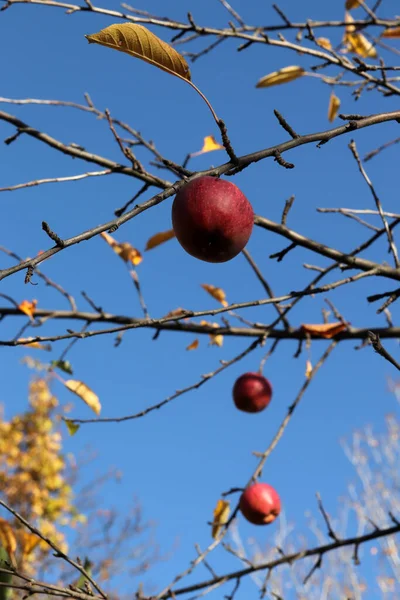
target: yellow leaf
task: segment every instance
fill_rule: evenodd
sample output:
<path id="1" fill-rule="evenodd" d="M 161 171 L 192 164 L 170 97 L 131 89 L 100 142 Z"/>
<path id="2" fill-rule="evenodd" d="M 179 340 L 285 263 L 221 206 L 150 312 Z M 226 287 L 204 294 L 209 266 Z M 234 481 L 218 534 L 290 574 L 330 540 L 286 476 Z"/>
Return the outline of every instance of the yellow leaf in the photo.
<path id="1" fill-rule="evenodd" d="M 117 50 L 124 52 L 130 55 L 141 59 L 169 73 L 187 81 L 191 80 L 190 70 L 186 61 L 177 51 L 146 28 L 144 26 L 131 23 L 117 23 L 108 27 L 95 34 L 85 36 L 89 43 L 96 43 Z"/>
<path id="2" fill-rule="evenodd" d="M 146 251 L 152 249 L 165 242 L 175 237 L 175 234 L 173 229 L 158 233 L 152 236 L 147 242 L 145 249 Z"/>
<path id="3" fill-rule="evenodd" d="M 219 536 L 222 526 L 227 523 L 229 517 L 230 509 L 230 502 L 220 499 L 219 499 L 213 513 L 214 517 L 212 527 L 212 536 L 215 540 Z"/>
<path id="4" fill-rule="evenodd" d="M 224 149 L 224 146 L 220 144 L 216 141 L 214 136 L 210 135 L 204 138 L 204 143 L 202 149 L 199 151 L 191 154 L 192 157 L 200 155 L 212 151 Z"/>
<path id="5" fill-rule="evenodd" d="M 350 10 L 358 7 L 359 6 L 360 6 L 359 0 L 346 0 L 346 4 L 345 6 L 346 10 Z"/>
<path id="6" fill-rule="evenodd" d="M 106 232 L 102 232 L 100 233 L 100 237 L 101 237 L 112 247 L 116 245 L 117 245 L 117 243 L 115 239 L 110 235 Z"/>
<path id="7" fill-rule="evenodd" d="M 99 414 L 101 410 L 101 405 L 98 396 L 84 383 L 80 381 L 72 380 L 64 381 L 64 385 L 71 391 L 77 395 L 97 414 Z"/>
<path id="8" fill-rule="evenodd" d="M 353 32 L 351 33 L 346 33 L 345 36 L 344 41 L 347 46 L 348 50 L 365 58 L 377 58 L 377 53 L 376 49 L 371 42 L 369 42 L 365 36 L 358 32 Z"/>
<path id="9" fill-rule="evenodd" d="M 328 38 L 320 37 L 315 39 L 317 40 L 316 41 L 319 46 L 327 50 L 331 50 L 332 48 L 332 46 L 330 41 Z"/>
<path id="10" fill-rule="evenodd" d="M 214 334 L 210 333 L 209 335 L 210 339 L 210 344 L 211 346 L 215 345 L 219 347 L 223 347 L 223 335 L 221 334 Z M 221 326 L 217 323 L 209 323 L 208 321 L 202 320 L 201 319 L 200 324 L 201 325 L 206 325 L 210 327 L 218 328 Z"/>
<path id="11" fill-rule="evenodd" d="M 69 419 L 64 419 L 65 422 L 69 433 L 72 436 L 77 432 L 80 427 L 80 425 L 76 423 Z"/>
<path id="12" fill-rule="evenodd" d="M 304 75 L 305 71 L 302 67 L 296 66 L 289 66 L 276 71 L 271 73 L 261 78 L 256 84 L 256 88 L 263 88 L 286 83 L 290 82 Z"/>
<path id="13" fill-rule="evenodd" d="M 224 339 L 222 334 L 218 334 L 216 335 L 210 335 L 210 344 L 211 346 L 216 345 L 214 346 L 222 347 L 223 345 L 223 339 Z"/>
<path id="14" fill-rule="evenodd" d="M 0 518 L 0 545 L 5 549 L 9 556 L 12 563 L 15 567 L 15 554 L 17 547 L 17 543 L 15 535 L 12 527 L 8 521 L 4 519 Z"/>
<path id="15" fill-rule="evenodd" d="M 18 308 L 30 318 L 32 319 L 37 305 L 37 300 L 32 300 L 31 302 L 27 300 L 23 300 L 18 306 Z"/>
<path id="16" fill-rule="evenodd" d="M 314 337 L 318 337 L 326 339 L 330 339 L 343 331 L 347 330 L 347 326 L 345 323 L 338 321 L 340 322 L 321 324 L 304 324 L 301 326 L 301 330 L 306 333 L 313 335 Z"/>
<path id="17" fill-rule="evenodd" d="M 137 249 L 133 248 L 132 245 L 127 242 L 120 243 L 115 240 L 112 236 L 105 232 L 102 232 L 100 235 L 111 247 L 118 256 L 125 262 L 131 262 L 135 266 L 141 263 L 143 259 L 140 253 Z"/>
<path id="18" fill-rule="evenodd" d="M 118 244 L 114 247 L 114 251 L 126 262 L 131 262 L 135 266 L 139 265 L 143 259 L 141 253 L 136 249 L 131 246 L 131 244 L 126 242 Z"/>
<path id="19" fill-rule="evenodd" d="M 313 370 L 313 368 L 312 364 L 310 360 L 307 360 L 306 363 L 306 370 L 305 375 L 307 379 L 309 379 Z"/>
<path id="20" fill-rule="evenodd" d="M 399 27 L 395 27 L 386 29 L 382 34 L 381 37 L 388 38 L 400 38 L 400 25 Z"/>
<path id="21" fill-rule="evenodd" d="M 355 31 L 357 29 L 356 28 L 352 23 L 355 21 L 349 12 L 345 12 L 345 17 L 344 19 L 346 24 L 345 29 L 345 34 L 343 42 L 344 41 L 345 42 L 346 33 L 350 33 Z"/>
<path id="22" fill-rule="evenodd" d="M 32 533 L 21 530 L 20 529 L 17 533 L 19 544 L 21 548 L 22 553 L 25 557 L 29 556 L 38 545 L 41 541 L 39 537 Z"/>
<path id="23" fill-rule="evenodd" d="M 30 347 L 31 348 L 41 349 L 44 350 L 49 351 L 51 350 L 51 346 L 42 344 L 36 341 L 30 341 L 34 338 L 20 338 L 16 340 L 17 342 Z"/>
<path id="24" fill-rule="evenodd" d="M 206 284 L 201 284 L 201 287 L 207 292 L 215 299 L 220 302 L 223 306 L 228 306 L 228 302 L 226 300 L 226 295 L 224 291 L 220 288 L 212 285 Z"/>
<path id="25" fill-rule="evenodd" d="M 178 317 L 185 314 L 187 312 L 186 309 L 180 307 L 178 308 L 173 310 L 166 314 L 163 318 L 176 317 Z M 188 318 L 184 319 L 187 320 L 187 319 Z"/>
<path id="26" fill-rule="evenodd" d="M 339 98 L 332 92 L 330 96 L 329 104 L 328 109 L 328 118 L 331 123 L 336 117 L 341 103 Z"/>
<path id="27" fill-rule="evenodd" d="M 189 351 L 197 349 L 199 345 L 199 341 L 200 340 L 196 339 L 188 346 L 187 346 L 186 350 Z"/>

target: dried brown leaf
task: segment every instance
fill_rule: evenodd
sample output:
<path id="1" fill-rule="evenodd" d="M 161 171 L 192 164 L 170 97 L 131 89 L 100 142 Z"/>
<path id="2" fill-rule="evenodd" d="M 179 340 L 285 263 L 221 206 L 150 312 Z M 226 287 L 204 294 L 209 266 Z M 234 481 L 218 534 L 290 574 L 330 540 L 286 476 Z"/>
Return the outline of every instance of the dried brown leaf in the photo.
<path id="1" fill-rule="evenodd" d="M 333 48 L 329 39 L 324 37 L 318 37 L 320 38 L 316 38 L 316 41 L 319 46 L 327 50 L 331 50 Z"/>
<path id="2" fill-rule="evenodd" d="M 143 258 L 140 252 L 136 249 L 130 244 L 126 242 L 115 245 L 113 249 L 125 262 L 131 262 L 135 266 L 139 265 L 142 262 Z"/>
<path id="3" fill-rule="evenodd" d="M 347 330 L 347 325 L 341 321 L 333 323 L 317 324 L 305 324 L 301 325 L 301 329 L 303 332 L 311 334 L 314 337 L 320 337 L 326 339 L 330 339 L 343 331 Z"/>
<path id="4" fill-rule="evenodd" d="M 31 348 L 42 349 L 40 350 L 50 351 L 52 346 L 48 345 L 42 344 L 36 341 L 30 341 L 34 339 L 35 338 L 20 338 L 16 340 L 18 343 L 22 343 L 22 344 Z"/>
<path id="5" fill-rule="evenodd" d="M 360 4 L 359 0 L 346 0 L 346 2 L 345 6 L 346 10 L 350 10 L 358 7 Z"/>
<path id="6" fill-rule="evenodd" d="M 331 123 L 336 117 L 341 103 L 341 102 L 339 98 L 332 92 L 330 96 L 329 104 L 328 109 L 328 118 Z"/>
<path id="7" fill-rule="evenodd" d="M 186 347 L 186 350 L 189 351 L 197 349 L 199 345 L 199 340 L 197 339 L 195 339 L 191 344 Z"/>
<path id="8" fill-rule="evenodd" d="M 261 78 L 256 84 L 256 88 L 262 88 L 269 87 L 286 83 L 290 82 L 304 75 L 305 71 L 302 67 L 296 66 L 289 66 L 281 69 L 277 71 L 271 73 Z"/>
<path id="9" fill-rule="evenodd" d="M 154 235 L 147 241 L 145 249 L 146 251 L 154 248 L 167 241 L 174 238 L 175 234 L 173 229 L 157 233 Z"/>
<path id="10" fill-rule="evenodd" d="M 382 34 L 381 37 L 386 38 L 391 38 L 395 39 L 396 38 L 400 38 L 400 25 L 399 27 L 395 27 L 386 29 Z"/>
<path id="11" fill-rule="evenodd" d="M 207 292 L 216 300 L 222 304 L 224 306 L 228 306 L 228 302 L 226 300 L 226 295 L 223 289 L 209 284 L 201 284 L 201 287 Z"/>
<path id="12" fill-rule="evenodd" d="M 178 317 L 183 315 L 188 311 L 185 309 L 180 307 L 178 308 L 173 310 L 166 314 L 163 318 L 176 317 Z M 187 319 L 186 317 L 185 320 Z"/>
<path id="13" fill-rule="evenodd" d="M 210 344 L 208 344 L 212 346 L 215 345 L 219 347 L 223 347 L 223 335 L 221 334 L 214 334 L 210 333 L 209 335 L 210 339 Z M 207 325 L 214 328 L 218 328 L 221 326 L 217 323 L 211 323 L 205 320 L 201 320 L 199 325 Z"/>
<path id="14" fill-rule="evenodd" d="M 27 301 L 29 300 L 23 300 L 18 306 L 19 309 L 24 313 L 31 319 L 33 319 L 33 318 L 37 304 L 37 300 Z"/>
<path id="15" fill-rule="evenodd" d="M 139 265 L 143 259 L 141 253 L 136 249 L 128 242 L 124 242 L 120 243 L 115 240 L 112 236 L 105 232 L 102 232 L 100 235 L 110 246 L 119 257 L 126 262 L 131 262 L 135 266 Z"/>

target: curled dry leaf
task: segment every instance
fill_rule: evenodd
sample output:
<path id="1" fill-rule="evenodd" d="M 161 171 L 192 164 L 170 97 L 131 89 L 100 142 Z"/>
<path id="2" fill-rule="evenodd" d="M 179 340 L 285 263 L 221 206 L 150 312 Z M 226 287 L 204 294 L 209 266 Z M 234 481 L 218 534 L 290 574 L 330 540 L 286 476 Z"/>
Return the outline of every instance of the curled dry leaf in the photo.
<path id="1" fill-rule="evenodd" d="M 372 43 L 367 40 L 361 33 L 356 31 L 356 28 L 353 24 L 354 19 L 347 11 L 345 14 L 345 20 L 346 24 L 345 31 L 342 42 L 347 50 L 366 58 L 377 58 L 377 52 Z"/>
<path id="2" fill-rule="evenodd" d="M 327 50 L 331 50 L 333 48 L 329 39 L 324 37 L 318 37 L 320 38 L 316 38 L 316 41 L 319 46 Z"/>
<path id="3" fill-rule="evenodd" d="M 190 156 L 192 157 L 196 156 L 213 151 L 218 150 L 223 150 L 224 146 L 220 144 L 216 141 L 214 136 L 210 135 L 204 138 L 204 141 L 202 149 L 200 151 L 192 153 Z"/>
<path id="4" fill-rule="evenodd" d="M 305 324 L 301 325 L 301 329 L 304 333 L 308 333 L 314 337 L 318 337 L 326 339 L 330 339 L 342 332 L 347 330 L 347 324 L 340 321 L 335 323 L 315 324 Z"/>
<path id="5" fill-rule="evenodd" d="M 215 540 L 218 536 L 222 528 L 227 522 L 229 517 L 230 511 L 230 504 L 227 500 L 219 499 L 215 508 L 213 512 L 214 517 L 212 527 L 212 536 Z"/>
<path id="6" fill-rule="evenodd" d="M 313 369 L 313 367 L 311 361 L 308 359 L 306 362 L 306 366 L 305 377 L 308 379 L 310 379 Z"/>
<path id="7" fill-rule="evenodd" d="M 186 347 L 186 350 L 189 351 L 197 349 L 199 345 L 199 340 L 197 339 L 195 339 L 191 344 Z"/>
<path id="8" fill-rule="evenodd" d="M 341 102 L 339 98 L 332 92 L 330 96 L 329 104 L 328 109 L 328 118 L 331 123 L 336 117 L 341 103 Z"/>
<path id="9" fill-rule="evenodd" d="M 97 33 L 85 36 L 89 43 L 96 43 L 117 50 L 124 52 L 130 55 L 141 59 L 169 73 L 187 81 L 191 80 L 190 70 L 186 61 L 177 51 L 150 31 L 144 26 L 131 23 L 122 23 L 120 24 L 113 24 Z"/>
<path id="10" fill-rule="evenodd" d="M 348 50 L 365 58 L 377 58 L 377 53 L 376 49 L 373 45 L 365 36 L 358 32 L 352 33 L 346 33 L 345 35 L 344 42 Z"/>
<path id="11" fill-rule="evenodd" d="M 98 396 L 84 383 L 80 381 L 74 380 L 68 380 L 63 382 L 66 387 L 72 392 L 78 396 L 98 415 L 101 410 L 101 405 Z"/>
<path id="12" fill-rule="evenodd" d="M 37 304 L 37 300 L 27 301 L 29 300 L 23 300 L 18 306 L 19 309 L 24 313 L 31 319 L 33 319 L 33 318 Z"/>
<path id="13" fill-rule="evenodd" d="M 147 241 L 145 249 L 146 251 L 154 248 L 167 241 L 174 238 L 175 234 L 173 229 L 157 233 L 154 235 Z"/>
<path id="14" fill-rule="evenodd" d="M 176 317 L 178 317 L 183 315 L 188 311 L 185 309 L 180 307 L 178 308 L 173 310 L 166 314 L 163 318 Z M 187 317 L 183 320 L 187 320 L 188 319 Z"/>
<path id="15" fill-rule="evenodd" d="M 210 339 L 210 344 L 208 344 L 212 346 L 214 345 L 220 347 L 224 346 L 223 345 L 223 335 L 221 334 L 214 334 L 210 333 L 209 335 Z M 217 323 L 211 323 L 205 320 L 201 320 L 199 325 L 206 325 L 210 327 L 217 328 L 221 326 Z"/>
<path id="16" fill-rule="evenodd" d="M 139 265 L 143 259 L 139 251 L 130 244 L 126 242 L 120 243 L 115 240 L 112 236 L 105 232 L 102 232 L 100 235 L 111 247 L 118 256 L 125 262 L 131 262 L 135 266 Z"/>
<path id="17" fill-rule="evenodd" d="M 289 66 L 281 69 L 277 71 L 271 73 L 261 78 L 256 84 L 256 88 L 263 88 L 286 83 L 290 82 L 304 75 L 305 71 L 302 67 L 296 66 Z"/>
<path id="18" fill-rule="evenodd" d="M 48 344 L 42 344 L 36 341 L 30 341 L 34 339 L 34 338 L 30 337 L 32 338 L 21 338 L 17 339 L 17 342 L 31 348 L 39 349 L 47 351 L 51 351 L 51 346 Z"/>
<path id="19" fill-rule="evenodd" d="M 386 29 L 382 34 L 381 37 L 386 38 L 400 38 L 400 25 L 399 27 L 395 27 Z"/>
<path id="20" fill-rule="evenodd" d="M 117 245 L 114 249 L 117 254 L 126 262 L 131 262 L 135 266 L 139 265 L 143 259 L 141 253 L 136 249 L 131 246 L 131 244 L 125 242 Z"/>
<path id="21" fill-rule="evenodd" d="M 228 306 L 228 302 L 226 300 L 226 295 L 223 289 L 220 288 L 212 285 L 206 284 L 201 284 L 201 287 L 207 292 L 216 300 L 222 304 L 224 307 Z"/>

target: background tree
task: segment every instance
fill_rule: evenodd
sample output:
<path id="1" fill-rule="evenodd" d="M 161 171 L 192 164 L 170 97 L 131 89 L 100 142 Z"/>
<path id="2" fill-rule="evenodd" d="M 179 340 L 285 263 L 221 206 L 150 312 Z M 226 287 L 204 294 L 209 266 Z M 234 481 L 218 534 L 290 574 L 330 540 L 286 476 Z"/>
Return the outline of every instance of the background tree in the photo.
<path id="1" fill-rule="evenodd" d="M 384 369 L 400 369 L 397 359 L 396 284 L 400 277 L 395 235 L 400 216 L 396 211 L 395 157 L 399 119 L 398 48 L 400 25 L 394 0 L 371 3 L 355 0 L 336 7 L 310 1 L 294 8 L 208 1 L 188 15 L 176 2 L 167 18 L 164 5 L 111 7 L 44 0 L 2 0 L 0 17 L 4 26 L 5 83 L 12 97 L 0 99 L 12 112 L 0 111 L 6 139 L 0 159 L 7 167 L 2 193 L 4 204 L 0 279 L 4 281 L 1 345 L 7 347 L 3 397 L 17 397 L 23 384 L 14 369 L 17 352 L 51 351 L 44 378 L 32 384 L 30 409 L 14 404 L 15 415 L 3 424 L 9 439 L 3 448 L 6 516 L 3 546 L 12 554 L 13 530 L 40 538 L 30 565 L 21 560 L 24 544 L 2 572 L 24 591 L 79 598 L 106 597 L 101 578 L 110 580 L 111 593 L 149 599 L 224 595 L 231 599 L 257 594 L 273 597 L 329 597 L 396 594 L 396 535 L 400 527 L 394 501 L 396 453 L 386 440 L 378 456 L 368 429 L 346 449 L 360 476 L 362 488 L 352 488 L 343 505 L 345 524 L 329 516 L 352 471 L 338 452 L 336 438 L 368 421 L 379 421 L 393 399 L 383 395 Z M 63 477 L 53 393 L 62 397 L 61 408 L 75 395 L 84 401 L 62 416 L 66 451 L 78 452 L 87 442 L 97 446 L 101 463 L 114 459 L 129 477 L 118 497 L 118 513 L 125 514 L 134 488 L 157 519 L 163 547 L 181 532 L 181 544 L 172 561 L 160 565 L 145 587 L 128 567 L 118 579 L 122 538 L 110 536 L 111 515 L 104 512 L 103 560 L 97 554 L 94 533 L 78 538 L 68 528 L 81 514 Z M 171 203 L 201 174 L 236 184 L 254 206 L 254 228 L 243 254 L 222 265 L 199 261 L 184 252 L 171 228 Z M 257 480 L 271 484 L 281 496 L 282 514 L 267 528 L 254 528 L 237 511 L 241 492 Z M 245 415 L 233 406 L 232 387 L 239 374 L 260 369 L 273 385 L 272 399 L 262 415 Z M 49 546 L 68 571 L 48 570 L 40 551 Z M 292 539 L 286 521 L 296 521 L 306 534 Z M 311 517 L 302 518 L 316 491 L 321 493 Z M 259 547 L 255 554 L 246 550 L 248 535 L 255 535 Z M 110 507 L 115 495 L 106 484 L 101 502 Z M 361 556 L 362 547 L 377 549 L 380 542 L 384 551 Z M 373 557 L 380 568 L 378 581 L 370 574 Z M 397 418 L 392 418 L 386 439 L 390 441 Z M 372 463 L 385 460 L 385 476 Z M 52 459 L 39 468 L 43 450 Z M 186 232 L 173 221 L 179 241 Z M 16 495 L 15 482 L 30 488 Z M 93 465 L 81 474 L 91 482 Z M 194 63 L 190 80 L 186 59 Z M 119 276 L 124 261 L 128 276 Z"/>

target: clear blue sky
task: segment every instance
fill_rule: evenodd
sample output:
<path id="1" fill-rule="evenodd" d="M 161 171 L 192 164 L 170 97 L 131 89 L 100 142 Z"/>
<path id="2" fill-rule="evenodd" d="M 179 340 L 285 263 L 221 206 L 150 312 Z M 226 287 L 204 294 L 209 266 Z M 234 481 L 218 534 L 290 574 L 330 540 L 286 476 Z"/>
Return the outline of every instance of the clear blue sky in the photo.
<path id="1" fill-rule="evenodd" d="M 118 425 L 87 425 L 65 443 L 68 451 L 79 453 L 87 444 L 97 449 L 96 474 L 118 465 L 125 476 L 118 488 L 108 487 L 102 504 L 126 510 L 135 494 L 142 500 L 146 516 L 158 522 L 157 537 L 163 551 L 180 542 L 171 560 L 158 566 L 144 578 L 149 584 L 162 587 L 195 556 L 194 542 L 204 547 L 211 541 L 208 522 L 221 491 L 245 484 L 256 464 L 252 451 L 266 448 L 304 380 L 306 354 L 295 360 L 296 342 L 286 342 L 267 363 L 265 373 L 274 386 L 273 402 L 261 415 L 246 415 L 235 411 L 231 398 L 232 382 L 244 371 L 257 369 L 264 350 L 257 351 L 201 388 L 143 419 Z M 204 135 L 219 134 L 206 107 L 190 87 L 147 64 L 86 42 L 84 36 L 112 24 L 116 19 L 86 14 L 65 15 L 60 9 L 20 5 L 0 14 L 1 95 L 11 98 L 62 99 L 81 103 L 87 91 L 96 105 L 138 129 L 166 156 L 179 162 L 189 153 L 200 149 Z M 263 479 L 278 489 L 286 518 L 304 532 L 306 510 L 317 512 L 314 493 L 319 491 L 333 515 L 337 510 L 337 499 L 355 476 L 340 447 L 338 439 L 371 422 L 381 429 L 385 413 L 397 409 L 385 381 L 394 369 L 369 349 L 354 351 L 355 342 L 341 343 L 311 386 L 279 446 L 268 460 Z M 287 139 L 272 113 L 276 107 L 300 133 L 328 130 L 327 109 L 331 88 L 310 77 L 285 85 L 259 91 L 254 85 L 262 75 L 290 64 L 310 66 L 316 62 L 281 49 L 253 47 L 237 54 L 235 42 L 227 42 L 191 66 L 192 77 L 227 123 L 236 153 L 244 154 Z M 99 393 L 105 417 L 135 413 L 195 381 L 241 351 L 249 342 L 226 337 L 223 348 L 209 347 L 204 336 L 197 351 L 185 352 L 194 335 L 164 333 L 154 342 L 151 330 L 128 331 L 118 349 L 113 348 L 114 337 L 98 337 L 77 343 L 69 356 L 76 375 Z M 253 204 L 256 213 L 278 221 L 286 198 L 297 195 L 287 224 L 302 234 L 349 251 L 370 234 L 343 216 L 316 214 L 316 207 L 374 208 L 374 203 L 347 147 L 351 137 L 341 137 L 317 150 L 312 144 L 285 155 L 297 166 L 288 172 L 269 159 L 251 167 L 233 179 Z M 104 222 L 140 188 L 132 178 L 116 175 L 1 194 L 1 243 L 26 258 L 51 245 L 40 227 L 43 219 L 63 238 Z M 196 310 L 218 306 L 200 287 L 203 282 L 223 287 L 230 303 L 262 298 L 264 292 L 242 256 L 220 266 L 200 262 L 186 255 L 175 240 L 146 254 L 138 271 L 151 316 L 158 317 L 179 306 Z M 77 297 L 82 311 L 88 308 L 79 293 L 84 289 L 105 311 L 140 316 L 140 309 L 132 283 L 123 264 L 99 237 L 58 254 L 43 265 L 42 270 Z M 3 109 L 66 143 L 74 142 L 119 162 L 122 158 L 105 122 L 69 108 L 1 105 Z M 25 136 L 8 146 L 0 145 L 0 187 L 39 178 L 72 175 L 100 168 L 66 157 Z M 278 295 L 303 287 L 312 275 L 301 266 L 305 261 L 324 265 L 328 262 L 300 249 L 291 253 L 279 264 L 267 257 L 286 245 L 284 239 L 256 229 L 247 247 Z M 365 300 L 367 294 L 392 288 L 390 283 L 365 281 L 333 292 L 329 297 L 354 327 L 384 326 L 385 322 Z M 28 350 L 3 348 L 0 396 L 8 416 L 25 409 L 30 372 L 19 363 Z M 184 20 L 188 9 L 200 24 L 224 26 L 228 15 L 216 0 L 198 2 L 143 0 L 134 7 Z M 143 250 L 149 236 L 170 228 L 171 199 L 124 225 L 114 236 Z M 398 187 L 392 184 L 398 151 L 394 147 L 368 164 L 368 171 L 387 210 L 398 209 Z M 37 298 L 39 308 L 68 308 L 66 301 L 39 280 L 35 287 L 25 285 L 23 272 L 2 281 L 0 291 L 19 300 Z M 312 0 L 296 3 L 284 0 L 281 4 L 293 20 L 342 18 L 342 3 Z M 366 92 L 356 104 L 346 88 L 338 88 L 342 112 L 366 114 L 398 108 L 397 100 Z M 355 137 L 361 155 L 399 134 L 392 122 L 358 132 Z M 248 23 L 261 24 L 279 21 L 269 2 L 235 1 L 234 5 Z M 307 299 L 289 314 L 292 325 L 321 321 L 324 296 Z M 265 544 L 274 535 L 276 525 L 257 530 L 240 519 L 241 534 Z M 192 159 L 192 169 L 203 169 L 226 161 L 223 151 Z M 272 306 L 242 312 L 248 318 L 269 323 L 275 316 Z M 7 319 L 1 323 L 0 337 L 8 340 L 25 320 Z M 219 572 L 241 566 L 220 552 L 213 563 Z M 384 240 L 364 256 L 390 261 Z M 43 334 L 65 331 L 72 323 L 50 323 L 41 328 Z M 30 352 L 43 360 L 58 357 L 66 342 L 54 344 L 51 356 Z M 392 16 L 398 8 L 396 0 L 385 0 L 381 14 Z M 76 400 L 73 416 L 90 418 L 90 410 Z M 237 596 L 238 600 L 257 596 L 250 581 Z M 326 346 L 326 342 L 312 344 L 311 357 L 314 364 Z M 3 140 L 15 131 L 12 127 L 0 121 L 0 136 Z M 54 391 L 64 403 L 72 399 L 60 385 Z M 10 258 L 0 254 L 0 268 L 13 264 Z M 159 28 L 155 32 L 168 42 L 170 33 Z M 117 3 L 103 0 L 97 4 L 117 9 Z M 394 341 L 385 345 L 396 354 L 398 346 Z M 193 581 L 208 575 L 201 567 Z M 210 598 L 222 598 L 221 590 L 210 594 Z"/>

